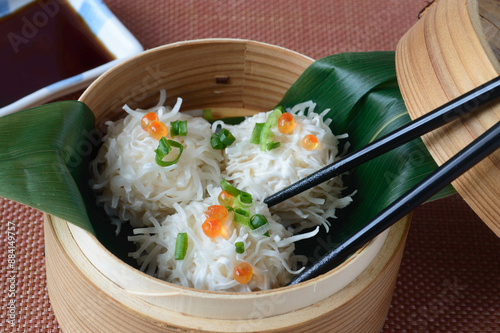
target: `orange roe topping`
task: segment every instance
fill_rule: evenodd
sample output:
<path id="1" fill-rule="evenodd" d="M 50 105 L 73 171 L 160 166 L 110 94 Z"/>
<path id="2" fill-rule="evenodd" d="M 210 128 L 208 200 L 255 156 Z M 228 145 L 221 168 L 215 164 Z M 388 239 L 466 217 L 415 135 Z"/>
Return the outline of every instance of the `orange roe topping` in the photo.
<path id="1" fill-rule="evenodd" d="M 224 206 L 220 205 L 213 205 L 209 207 L 208 208 L 206 212 L 205 210 L 205 215 L 208 219 L 212 217 L 217 218 L 221 221 L 225 221 L 228 215 L 228 211 Z"/>
<path id="2" fill-rule="evenodd" d="M 253 272 L 252 266 L 246 262 L 242 262 L 235 267 L 233 271 L 233 275 L 235 280 L 241 284 L 247 284 L 250 280 L 252 276 Z"/>
<path id="3" fill-rule="evenodd" d="M 155 121 L 158 120 L 158 117 L 156 113 L 154 112 L 150 112 L 143 116 L 143 117 L 141 121 L 141 126 L 144 131 L 148 131 L 150 124 Z"/>
<path id="4" fill-rule="evenodd" d="M 232 228 L 231 225 L 224 225 L 221 227 L 221 231 L 220 236 L 227 240 L 231 235 Z"/>
<path id="5" fill-rule="evenodd" d="M 225 191 L 224 190 L 222 190 L 218 197 L 218 201 L 221 205 L 226 206 L 232 207 L 234 202 L 234 196 L 233 196 Z"/>
<path id="6" fill-rule="evenodd" d="M 152 122 L 151 123 L 148 128 L 148 131 L 151 137 L 159 141 L 161 138 L 167 136 L 168 132 L 168 128 L 167 127 L 163 122 L 157 120 Z"/>
<path id="7" fill-rule="evenodd" d="M 315 149 L 316 148 L 318 144 L 318 140 L 316 136 L 310 134 L 305 136 L 304 137 L 301 142 L 302 147 L 305 149 L 310 151 Z"/>
<path id="8" fill-rule="evenodd" d="M 222 231 L 222 224 L 220 220 L 218 218 L 214 217 L 210 217 L 206 219 L 202 225 L 202 229 L 206 236 L 211 237 L 209 238 L 214 238 L 220 235 Z"/>
<path id="9" fill-rule="evenodd" d="M 293 115 L 289 113 L 284 113 L 278 118 L 278 122 L 277 124 L 279 132 L 284 134 L 288 134 L 292 132 L 295 126 L 294 119 Z"/>

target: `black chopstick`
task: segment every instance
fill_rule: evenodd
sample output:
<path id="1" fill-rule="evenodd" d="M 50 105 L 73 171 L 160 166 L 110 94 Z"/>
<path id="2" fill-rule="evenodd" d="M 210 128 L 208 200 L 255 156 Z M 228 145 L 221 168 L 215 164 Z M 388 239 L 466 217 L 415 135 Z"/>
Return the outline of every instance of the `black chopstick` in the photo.
<path id="1" fill-rule="evenodd" d="M 340 160 L 327 166 L 312 174 L 300 180 L 286 188 L 268 197 L 264 201 L 269 207 L 273 206 L 298 194 L 341 174 L 353 169 L 353 168 L 423 135 L 477 109 L 481 106 L 499 97 L 500 97 L 500 77 L 497 77 L 463 95 L 428 113 L 412 121 L 398 129 L 375 141 L 361 149 L 346 156 Z"/>
<path id="2" fill-rule="evenodd" d="M 339 264 L 348 256 L 396 222 L 409 213 L 414 209 L 479 162 L 500 147 L 500 122 L 499 122 L 471 143 L 398 199 L 388 206 L 360 229 L 350 236 L 344 241 L 329 252 L 312 266 L 306 269 L 299 275 L 292 280 L 291 285 L 316 277 L 329 271 Z"/>

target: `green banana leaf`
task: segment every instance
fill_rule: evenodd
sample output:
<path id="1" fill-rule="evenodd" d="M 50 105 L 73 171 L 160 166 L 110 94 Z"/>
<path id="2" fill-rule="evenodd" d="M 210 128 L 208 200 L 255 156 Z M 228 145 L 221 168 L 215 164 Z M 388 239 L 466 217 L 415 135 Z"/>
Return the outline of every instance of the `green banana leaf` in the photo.
<path id="1" fill-rule="evenodd" d="M 104 246 L 124 261 L 132 265 L 137 265 L 127 254 L 135 250 L 133 244 L 127 241 L 126 236 L 132 233 L 130 226 L 125 225 L 119 238 L 115 237 L 115 229 L 102 207 L 98 207 L 93 193 L 88 183 L 90 177 L 88 165 L 98 151 L 93 135 L 95 131 L 95 117 L 91 110 L 83 103 L 76 101 L 61 101 L 17 112 L 0 118 L 0 196 L 26 205 L 66 220 L 94 234 Z"/>
<path id="2" fill-rule="evenodd" d="M 94 115 L 84 104 L 76 101 L 64 101 L 30 109 L 0 118 L 0 196 L 19 202 L 69 221 L 95 234 L 104 246 L 124 261 L 134 265 L 127 253 L 133 250 L 133 245 L 125 239 L 132 231 L 126 224 L 117 239 L 114 228 L 102 208 L 96 206 L 94 196 L 88 185 L 88 164 L 98 150 L 92 145 L 91 134 L 94 128 Z M 331 108 L 327 117 L 332 119 L 331 129 L 336 134 L 348 133 L 349 151 L 353 151 L 410 121 L 396 81 L 394 52 L 374 52 L 370 53 L 345 53 L 324 58 L 313 63 L 300 77 L 285 95 L 280 104 L 286 108 L 311 99 L 317 104 L 316 112 Z M 308 256 L 311 263 L 329 248 L 346 237 L 437 167 L 420 139 L 409 143 L 357 168 L 345 176 L 346 195 L 356 190 L 354 201 L 348 208 L 340 210 L 338 218 L 333 221 L 330 233 L 322 232 L 314 239 L 297 243 L 297 252 Z M 434 198 L 455 193 L 450 186 Z"/>
<path id="3" fill-rule="evenodd" d="M 82 103 L 74 101 L 62 101 L 22 111 L 0 118 L 0 196 L 13 200 L 67 220 L 93 233 L 92 226 L 88 217 L 85 203 L 81 196 L 79 188 L 85 186 L 85 181 L 81 175 L 82 166 L 86 162 L 86 151 L 91 151 L 92 147 L 88 146 L 86 135 L 94 128 L 95 118 L 90 109 Z"/>
<path id="4" fill-rule="evenodd" d="M 307 100 L 311 100 L 316 103 L 315 112 L 331 109 L 325 118 L 332 119 L 330 127 L 336 135 L 348 133 L 349 152 L 355 151 L 411 121 L 403 100 L 397 83 L 394 52 L 371 52 L 367 53 L 345 53 L 326 57 L 315 62 L 303 73 L 287 92 L 280 104 L 286 108 Z M 437 167 L 421 139 L 416 139 L 352 170 L 344 179 L 346 188 L 345 194 L 350 194 L 356 190 L 352 204 L 338 212 L 338 218 L 331 221 L 333 226 L 328 234 L 323 231 L 314 239 L 298 243 L 296 252 L 315 255 L 309 257 L 309 263 L 319 259 L 330 248 L 341 242 L 374 217 L 383 209 L 423 179 Z M 440 198 L 456 193 L 451 185 L 435 195 L 431 200 Z"/>

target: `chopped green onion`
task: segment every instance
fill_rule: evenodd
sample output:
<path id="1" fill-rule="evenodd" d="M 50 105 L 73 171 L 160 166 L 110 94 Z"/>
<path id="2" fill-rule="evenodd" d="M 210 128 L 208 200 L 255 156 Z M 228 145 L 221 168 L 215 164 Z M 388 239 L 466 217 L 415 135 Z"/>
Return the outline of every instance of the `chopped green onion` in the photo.
<path id="1" fill-rule="evenodd" d="M 234 211 L 234 221 L 238 223 L 239 224 L 246 226 L 250 226 L 250 212 L 246 209 L 240 208 L 236 208 Z"/>
<path id="2" fill-rule="evenodd" d="M 267 119 L 261 131 L 259 141 L 259 146 L 262 151 L 267 151 L 271 149 L 277 148 L 277 146 L 272 144 L 269 147 L 268 143 L 275 143 L 272 140 L 273 134 L 270 129 L 276 126 L 279 118 L 283 112 L 283 108 L 281 106 L 276 108 L 269 114 Z"/>
<path id="3" fill-rule="evenodd" d="M 236 196 L 234 200 L 234 204 L 236 207 L 243 208 L 250 208 L 253 204 L 253 200 L 252 195 L 246 192 L 240 192 L 240 194 Z"/>
<path id="4" fill-rule="evenodd" d="M 241 242 L 236 242 L 235 245 L 235 249 L 236 253 L 242 254 L 242 252 L 243 254 L 245 250 L 244 247 L 244 242 L 243 242 L 239 241 Z"/>
<path id="5" fill-rule="evenodd" d="M 263 126 L 264 128 L 264 123 L 256 123 L 251 135 L 250 143 L 255 144 L 259 144 L 260 142 L 260 136 Z"/>
<path id="6" fill-rule="evenodd" d="M 253 215 L 250 221 L 251 224 L 250 225 L 252 229 L 256 229 L 256 228 L 260 227 L 268 222 L 267 218 L 263 215 L 259 214 L 254 214 L 256 215 Z"/>
<path id="7" fill-rule="evenodd" d="M 221 129 L 220 132 L 218 129 L 215 134 L 214 132 L 212 135 L 210 140 L 212 148 L 217 150 L 221 150 L 224 149 L 232 144 L 236 139 L 229 130 L 225 129 Z"/>
<path id="8" fill-rule="evenodd" d="M 229 130 L 225 129 L 222 129 L 220 136 L 220 140 L 226 147 L 231 145 L 236 139 Z"/>
<path id="9" fill-rule="evenodd" d="M 188 244 L 188 240 L 187 233 L 178 233 L 177 235 L 175 247 L 175 260 L 182 260 L 184 259 L 187 252 Z"/>
<path id="10" fill-rule="evenodd" d="M 182 121 L 176 120 L 178 121 L 170 122 L 171 128 L 171 136 L 173 137 L 178 135 L 181 136 L 186 136 L 187 134 L 187 121 Z"/>
<path id="11" fill-rule="evenodd" d="M 267 224 L 268 225 L 268 221 L 266 217 L 264 215 L 258 214 L 256 214 L 252 216 L 250 220 L 250 225 L 249 225 L 252 230 L 256 230 L 260 228 L 260 230 L 265 230 L 265 233 L 263 233 L 264 235 L 269 237 L 270 236 L 268 232 L 266 231 L 270 228 L 267 227 L 263 228 L 261 228 Z"/>
<path id="12" fill-rule="evenodd" d="M 230 184 L 224 179 L 221 182 L 221 186 L 223 190 L 234 197 L 234 204 L 237 208 L 241 208 L 245 209 L 251 207 L 253 204 L 253 199 L 252 195 L 246 192 L 240 190 Z"/>
<path id="13" fill-rule="evenodd" d="M 224 179 L 221 182 L 221 186 L 224 191 L 235 197 L 239 195 L 242 191 L 239 190 L 235 187 L 230 184 Z"/>
<path id="14" fill-rule="evenodd" d="M 225 148 L 224 144 L 220 141 L 220 135 L 215 133 L 213 133 L 210 139 L 210 141 L 212 148 L 217 150 L 221 150 Z"/>
<path id="15" fill-rule="evenodd" d="M 155 159 L 156 162 L 159 166 L 164 167 L 176 164 L 179 160 L 182 154 L 183 150 L 183 146 L 179 142 L 172 140 L 168 140 L 164 137 L 162 137 L 159 142 L 159 146 L 155 151 L 156 154 Z M 169 161 L 163 161 L 163 158 L 167 156 L 171 151 L 173 147 L 178 148 L 179 152 L 178 156 L 173 160 Z"/>
<path id="16" fill-rule="evenodd" d="M 203 118 L 207 120 L 208 121 L 212 121 L 213 119 L 213 117 L 211 109 L 204 109 L 203 112 Z"/>
<path id="17" fill-rule="evenodd" d="M 281 144 L 280 142 L 272 142 L 274 141 L 267 143 L 266 147 L 268 151 L 278 148 Z"/>
<path id="18" fill-rule="evenodd" d="M 260 227 L 252 230 L 250 230 L 250 233 L 255 236 L 259 236 L 263 235 L 267 237 L 270 237 L 268 230 L 270 229 L 269 224 L 265 224 Z"/>

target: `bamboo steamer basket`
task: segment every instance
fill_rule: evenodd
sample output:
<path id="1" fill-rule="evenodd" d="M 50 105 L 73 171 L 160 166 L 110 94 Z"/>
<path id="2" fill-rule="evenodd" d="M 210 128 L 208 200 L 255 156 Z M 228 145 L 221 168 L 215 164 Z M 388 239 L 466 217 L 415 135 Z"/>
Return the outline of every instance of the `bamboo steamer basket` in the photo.
<path id="1" fill-rule="evenodd" d="M 55 216 L 45 215 L 46 266 L 48 290 L 53 310 L 64 333 L 79 332 L 323 332 L 379 332 L 384 324 L 394 289 L 410 219 L 409 215 L 376 238 L 336 269 L 315 279 L 293 286 L 252 293 L 215 293 L 180 287 L 151 277 L 126 264 L 101 245 L 93 235 Z M 259 111 L 267 111 L 277 104 L 290 86 L 313 60 L 307 57 L 276 46 L 244 40 L 212 39 L 177 43 L 146 51 L 114 68 L 96 80 L 80 97 L 95 113 L 98 130 L 108 120 L 125 116 L 119 110 L 126 103 L 132 107 L 156 105 L 159 89 L 165 89 L 171 98 L 167 103 L 173 104 L 175 97 L 183 97 L 183 110 L 210 108 L 219 116 L 252 114 Z"/>
<path id="2" fill-rule="evenodd" d="M 439 0 L 430 6 L 424 13 L 419 21 L 404 36 L 397 45 L 396 58 L 398 82 L 411 117 L 416 118 L 445 103 L 498 76 L 500 72 L 500 2 L 492 0 Z M 500 151 L 497 151 L 454 182 L 454 187 L 481 219 L 500 237 Z M 437 130 L 423 137 L 424 142 L 431 154 L 438 164 L 442 164 L 500 120 L 500 102 L 494 102 L 483 107 L 480 111 Z"/>

